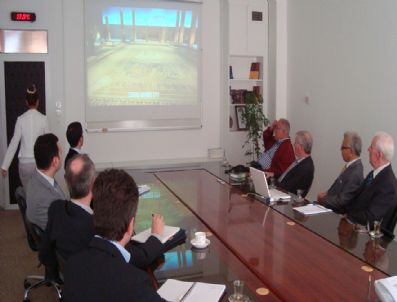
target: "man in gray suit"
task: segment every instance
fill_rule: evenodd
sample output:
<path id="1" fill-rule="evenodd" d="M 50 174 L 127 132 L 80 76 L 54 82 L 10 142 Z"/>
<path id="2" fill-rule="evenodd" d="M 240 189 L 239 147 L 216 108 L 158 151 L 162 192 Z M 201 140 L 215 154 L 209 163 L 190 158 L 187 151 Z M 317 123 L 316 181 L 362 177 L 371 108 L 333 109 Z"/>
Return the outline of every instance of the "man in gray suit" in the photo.
<path id="1" fill-rule="evenodd" d="M 29 221 L 39 226 L 42 230 L 46 229 L 48 209 L 52 202 L 58 199 L 66 199 L 64 194 L 54 178 L 55 175 L 61 166 L 61 148 L 58 143 L 58 138 L 53 134 L 49 133 L 39 136 L 37 139 L 34 146 L 34 155 L 37 168 L 34 172 L 28 184 L 26 192 L 27 202 L 27 209 L 26 214 Z"/>
<path id="2" fill-rule="evenodd" d="M 363 166 L 360 157 L 362 145 L 361 138 L 356 132 L 345 132 L 341 148 L 342 158 L 346 163 L 341 173 L 332 185 L 327 192 L 318 193 L 318 202 L 338 213 L 345 213 L 346 211 L 345 207 L 354 196 L 356 192 L 363 180 Z"/>

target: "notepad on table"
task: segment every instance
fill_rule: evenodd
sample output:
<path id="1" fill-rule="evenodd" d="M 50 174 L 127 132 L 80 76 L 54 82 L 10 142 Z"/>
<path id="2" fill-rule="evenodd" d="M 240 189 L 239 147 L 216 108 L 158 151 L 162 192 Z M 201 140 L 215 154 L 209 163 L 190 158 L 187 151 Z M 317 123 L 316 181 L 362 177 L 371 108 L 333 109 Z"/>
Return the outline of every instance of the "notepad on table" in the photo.
<path id="1" fill-rule="evenodd" d="M 316 204 L 311 204 L 311 203 L 304 206 L 296 207 L 293 209 L 305 215 L 312 215 L 329 212 L 333 211 L 320 205 Z"/>
<path id="2" fill-rule="evenodd" d="M 177 233 L 180 229 L 179 227 L 167 226 L 166 224 L 164 227 L 164 230 L 160 240 L 163 244 L 164 243 L 167 241 Z M 131 239 L 132 240 L 142 243 L 146 242 L 147 240 L 151 235 L 151 228 L 149 228 L 133 236 Z"/>
<path id="3" fill-rule="evenodd" d="M 164 299 L 171 302 L 212 302 L 216 302 L 220 300 L 226 288 L 226 286 L 222 284 L 216 284 L 197 282 L 191 282 L 181 281 L 173 279 L 168 279 L 160 288 L 157 293 Z"/>
<path id="4" fill-rule="evenodd" d="M 149 185 L 144 184 L 142 185 L 138 185 L 139 196 L 143 195 L 144 194 L 149 191 L 151 190 L 149 189 L 151 189 Z"/>

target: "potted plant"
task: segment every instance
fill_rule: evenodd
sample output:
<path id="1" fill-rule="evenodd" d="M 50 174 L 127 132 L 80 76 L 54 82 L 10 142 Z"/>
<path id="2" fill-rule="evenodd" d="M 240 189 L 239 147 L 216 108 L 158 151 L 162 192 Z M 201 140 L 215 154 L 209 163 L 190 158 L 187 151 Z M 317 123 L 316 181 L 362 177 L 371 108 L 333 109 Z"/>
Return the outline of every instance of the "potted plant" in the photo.
<path id="1" fill-rule="evenodd" d="M 247 91 L 244 96 L 245 105 L 245 109 L 242 114 L 242 119 L 246 126 L 247 132 L 247 139 L 241 148 L 247 148 L 245 155 L 252 155 L 254 161 L 259 157 L 261 150 L 263 128 L 269 124 L 269 120 L 265 116 L 263 113 L 263 109 L 262 105 L 263 101 L 263 97 L 259 94 L 252 91 Z"/>

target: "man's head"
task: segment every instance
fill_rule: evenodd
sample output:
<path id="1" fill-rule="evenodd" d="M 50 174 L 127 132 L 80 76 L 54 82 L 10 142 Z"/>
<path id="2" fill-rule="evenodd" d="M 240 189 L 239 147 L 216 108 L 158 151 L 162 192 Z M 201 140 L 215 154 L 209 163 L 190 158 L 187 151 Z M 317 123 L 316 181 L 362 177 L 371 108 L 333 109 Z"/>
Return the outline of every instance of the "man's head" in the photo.
<path id="1" fill-rule="evenodd" d="M 80 122 L 73 122 L 68 125 L 66 133 L 67 140 L 71 147 L 74 148 L 80 148 L 83 144 L 83 131 L 82 126 Z"/>
<path id="2" fill-rule="evenodd" d="M 27 89 L 26 94 L 26 103 L 29 108 L 37 108 L 38 105 L 39 95 L 36 87 L 35 84 L 31 84 Z"/>
<path id="3" fill-rule="evenodd" d="M 94 212 L 94 227 L 97 234 L 109 240 L 121 241 L 125 235 L 132 236 L 133 224 L 137 209 L 139 196 L 137 186 L 132 177 L 123 170 L 110 169 L 99 173 L 94 183 L 93 190 Z"/>
<path id="4" fill-rule="evenodd" d="M 37 138 L 34 147 L 34 154 L 36 165 L 39 170 L 44 171 L 53 177 L 59 169 L 61 165 L 61 161 L 60 157 L 61 157 L 62 150 L 58 143 L 58 139 L 55 135 L 51 133 L 46 134 L 42 135 Z"/>
<path id="5" fill-rule="evenodd" d="M 362 145 L 361 137 L 355 132 L 349 131 L 344 133 L 344 138 L 342 143 L 341 148 L 342 157 L 345 162 L 349 162 L 359 157 L 361 153 Z"/>
<path id="6" fill-rule="evenodd" d="M 383 132 L 379 132 L 375 134 L 375 135 L 368 149 L 369 153 L 369 160 L 371 165 L 374 169 L 391 162 L 394 152 L 394 142 L 392 137 L 387 133 Z"/>
<path id="7" fill-rule="evenodd" d="M 277 140 L 284 139 L 289 137 L 290 125 L 289 121 L 285 119 L 279 119 L 276 124 L 274 128 L 274 135 L 276 139 Z"/>
<path id="8" fill-rule="evenodd" d="M 95 178 L 95 168 L 94 164 L 90 158 L 85 154 L 77 154 L 70 160 L 67 163 L 65 171 L 65 178 L 69 191 L 71 199 L 81 199 L 87 196 L 92 193 L 92 188 Z"/>
<path id="9" fill-rule="evenodd" d="M 312 144 L 313 146 L 313 140 L 311 135 L 310 132 L 306 131 L 298 131 L 296 134 L 294 144 L 294 148 L 295 156 L 299 159 L 303 158 L 311 154 Z"/>

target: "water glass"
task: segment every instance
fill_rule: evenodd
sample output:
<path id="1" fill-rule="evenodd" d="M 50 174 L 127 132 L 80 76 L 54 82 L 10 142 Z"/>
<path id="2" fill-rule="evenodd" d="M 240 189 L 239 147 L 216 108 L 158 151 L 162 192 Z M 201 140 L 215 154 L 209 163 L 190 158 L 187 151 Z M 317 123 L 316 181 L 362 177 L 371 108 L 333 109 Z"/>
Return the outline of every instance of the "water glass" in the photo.
<path id="1" fill-rule="evenodd" d="M 244 282 L 240 280 L 235 280 L 233 283 L 234 288 L 234 292 L 233 296 L 234 300 L 232 300 L 236 302 L 240 301 L 243 301 L 243 296 L 244 298 L 243 292 L 244 286 Z"/>

